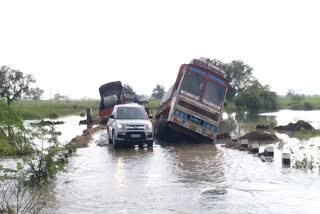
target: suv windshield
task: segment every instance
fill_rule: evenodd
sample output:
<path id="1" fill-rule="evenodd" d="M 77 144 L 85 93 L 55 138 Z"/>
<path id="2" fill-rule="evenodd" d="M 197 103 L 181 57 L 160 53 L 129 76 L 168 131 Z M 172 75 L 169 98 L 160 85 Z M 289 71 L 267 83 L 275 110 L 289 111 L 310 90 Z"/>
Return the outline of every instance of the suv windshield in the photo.
<path id="1" fill-rule="evenodd" d="M 139 107 L 119 107 L 117 110 L 116 120 L 117 119 L 148 119 L 148 117 L 144 109 L 145 108 Z"/>
<path id="2" fill-rule="evenodd" d="M 201 92 L 204 85 L 205 79 L 205 78 L 196 74 L 191 72 L 187 72 L 184 78 L 183 82 L 181 86 L 180 93 L 184 95 L 186 95 L 195 99 L 198 100 L 200 99 Z"/>
<path id="3" fill-rule="evenodd" d="M 213 106 L 219 109 L 220 110 L 222 105 L 225 94 L 225 88 L 211 81 L 208 81 L 207 84 L 203 98 L 203 102 L 206 104 Z"/>

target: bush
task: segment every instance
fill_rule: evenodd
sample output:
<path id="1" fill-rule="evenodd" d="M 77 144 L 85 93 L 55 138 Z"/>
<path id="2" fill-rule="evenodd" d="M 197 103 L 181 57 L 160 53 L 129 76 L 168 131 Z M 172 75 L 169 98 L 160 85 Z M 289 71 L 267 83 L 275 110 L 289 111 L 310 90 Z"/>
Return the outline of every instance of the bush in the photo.
<path id="1" fill-rule="evenodd" d="M 302 110 L 303 108 L 302 104 L 299 102 L 295 102 L 291 104 L 290 109 L 295 110 Z"/>
<path id="2" fill-rule="evenodd" d="M 304 102 L 303 106 L 304 104 L 304 110 L 313 110 L 314 109 L 312 104 L 308 102 Z"/>
<path id="3" fill-rule="evenodd" d="M 270 91 L 268 87 L 260 85 L 261 84 L 256 84 L 249 87 L 238 95 L 235 99 L 235 104 L 236 106 L 238 111 L 247 111 L 251 113 L 254 113 L 262 111 L 274 110 L 278 109 L 277 93 Z"/>
<path id="4" fill-rule="evenodd" d="M 57 113 L 50 113 L 49 116 L 49 118 L 54 119 L 58 118 L 59 117 Z"/>

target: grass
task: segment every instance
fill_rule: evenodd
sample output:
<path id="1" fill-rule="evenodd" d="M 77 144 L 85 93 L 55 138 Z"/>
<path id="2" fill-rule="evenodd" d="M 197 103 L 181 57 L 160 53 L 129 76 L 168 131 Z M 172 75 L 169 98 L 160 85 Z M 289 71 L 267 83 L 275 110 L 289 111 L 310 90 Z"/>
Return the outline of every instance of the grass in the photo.
<path id="1" fill-rule="evenodd" d="M 295 100 L 289 97 L 278 96 L 278 109 L 282 109 L 301 110 L 320 110 L 320 96 L 309 96 L 302 98 L 299 100 Z M 225 112 L 230 113 L 235 112 L 237 111 L 237 107 L 235 106 L 234 102 L 229 102 L 227 106 L 224 109 Z"/>
<path id="2" fill-rule="evenodd" d="M 157 110 L 160 105 L 160 100 L 154 99 L 150 99 L 149 106 L 150 104 L 150 113 L 154 115 L 155 115 L 155 114 Z"/>
<path id="3" fill-rule="evenodd" d="M 302 110 L 319 110 L 320 108 L 320 97 L 318 96 L 313 96 L 305 97 L 299 100 L 295 100 L 289 97 L 280 97 L 280 96 L 278 97 L 279 109 L 283 109 Z"/>
<path id="4" fill-rule="evenodd" d="M 40 101 L 36 102 L 32 101 L 17 101 L 12 104 L 12 108 L 24 119 L 34 119 L 55 118 L 75 114 L 85 113 L 87 108 L 91 108 L 95 111 L 97 111 L 99 106 L 99 101 L 97 100 L 89 101 L 72 100 L 68 101 Z"/>
<path id="5" fill-rule="evenodd" d="M 7 142 L 7 140 L 3 137 L 5 136 L 0 136 L 0 157 L 5 156 L 13 156 L 17 155 L 18 151 L 17 151 L 16 147 L 15 147 Z"/>
<path id="6" fill-rule="evenodd" d="M 88 101 L 78 100 L 71 100 L 69 101 L 40 101 L 36 102 L 32 101 L 17 101 L 12 104 L 12 108 L 24 119 L 34 119 L 55 118 L 75 114 L 81 114 L 85 113 L 87 108 L 93 108 L 93 115 L 98 115 L 99 100 L 92 100 Z M 278 99 L 279 105 L 279 109 L 306 110 L 311 110 L 320 109 L 320 97 L 314 96 L 310 97 L 306 97 L 298 101 L 292 99 L 287 97 L 280 97 L 279 95 Z M 152 99 L 150 101 L 150 113 L 155 114 L 157 110 L 160 105 L 160 100 Z M 227 112 L 236 112 L 236 107 L 233 102 L 229 102 L 227 106 L 223 109 Z"/>
<path id="7" fill-rule="evenodd" d="M 300 140 L 309 140 L 310 138 L 319 137 L 320 135 L 320 130 L 315 130 L 311 131 L 303 129 L 297 132 L 295 132 L 291 134 L 289 134 L 290 137 L 294 137 L 299 139 Z"/>

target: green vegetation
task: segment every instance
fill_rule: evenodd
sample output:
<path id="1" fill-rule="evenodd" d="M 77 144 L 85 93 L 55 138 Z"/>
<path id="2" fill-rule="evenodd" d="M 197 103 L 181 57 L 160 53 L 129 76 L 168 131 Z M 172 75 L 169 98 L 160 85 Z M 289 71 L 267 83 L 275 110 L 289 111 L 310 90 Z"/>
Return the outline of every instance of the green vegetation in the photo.
<path id="1" fill-rule="evenodd" d="M 292 98 L 284 96 L 278 96 L 277 98 L 278 108 L 276 109 L 281 109 L 300 110 L 320 110 L 320 96 L 306 96 L 297 101 L 298 100 L 293 100 Z M 228 113 L 236 112 L 237 111 L 237 107 L 236 107 L 234 102 L 229 102 L 227 106 L 224 108 L 224 112 L 225 111 Z M 258 100 L 257 98 L 257 102 L 259 102 Z"/>
<path id="2" fill-rule="evenodd" d="M 36 89 L 32 89 L 30 86 L 31 84 L 36 82 L 32 75 L 28 74 L 25 75 L 24 73 L 18 70 L 12 69 L 11 67 L 7 66 L 1 66 L 0 69 L 0 99 L 6 100 L 6 102 L 9 106 L 13 101 L 20 99 L 23 95 L 30 96 L 30 92 L 34 93 Z M 42 90 L 38 88 L 37 88 L 37 90 Z M 38 96 L 41 96 L 42 92 L 41 94 Z M 37 91 L 40 92 L 42 91 Z"/>
<path id="3" fill-rule="evenodd" d="M 149 102 L 150 100 L 149 106 L 150 104 L 150 113 L 154 115 L 155 114 L 157 110 L 160 105 L 160 100 L 156 99 L 150 99 Z"/>
<path id="4" fill-rule="evenodd" d="M 310 140 L 308 139 L 316 137 L 320 136 L 320 130 L 316 130 L 308 131 L 310 130 L 301 129 L 300 131 L 292 133 L 288 133 L 289 136 L 291 137 L 298 138 L 300 140 Z"/>
<path id="5" fill-rule="evenodd" d="M 277 94 L 274 92 L 270 91 L 268 86 L 263 86 L 259 83 L 257 81 L 257 83 L 250 86 L 239 94 L 239 95 L 235 97 L 235 105 L 237 108 L 237 110 L 243 111 L 247 111 L 251 113 L 255 113 L 257 112 L 269 110 L 276 110 L 278 107 L 277 98 Z"/>
<path id="6" fill-rule="evenodd" d="M 286 97 L 288 96 L 283 97 L 279 96 L 278 98 L 279 108 L 282 109 L 302 110 L 319 110 L 320 108 L 320 96 L 305 96 L 297 100 L 298 99 L 294 99 L 291 97 Z"/>
<path id="7" fill-rule="evenodd" d="M 227 102 L 226 106 L 224 107 L 224 111 L 228 113 L 232 113 L 237 111 L 237 109 L 234 102 Z"/>
<path id="8" fill-rule="evenodd" d="M 54 126 L 46 127 L 36 127 L 29 130 L 24 127 L 22 120 L 12 108 L 12 106 L 0 101 L 0 155 L 5 157 L 12 156 L 19 156 L 16 168 L 5 168 L 0 165 L 0 199 L 0 213 L 39 213 L 45 204 L 42 195 L 43 187 L 52 181 L 58 171 L 62 169 L 72 148 L 69 146 L 61 146 L 56 137 L 62 133 L 55 131 Z M 68 149 L 67 153 L 63 152 Z"/>
<path id="9" fill-rule="evenodd" d="M 36 102 L 32 101 L 18 101 L 12 104 L 12 108 L 16 111 L 18 115 L 24 119 L 36 119 L 51 118 L 55 118 L 64 116 L 68 115 L 84 113 L 86 110 L 86 108 L 92 108 L 96 112 L 100 104 L 98 100 L 88 101 L 77 101 L 71 100 L 69 101 L 40 101 Z"/>
<path id="10" fill-rule="evenodd" d="M 234 60 L 228 63 L 226 63 L 216 59 L 203 58 L 202 60 L 206 61 L 208 63 L 213 63 L 226 72 L 226 78 L 229 83 L 229 88 L 226 97 L 227 102 L 229 102 L 229 107 L 226 108 L 225 111 L 230 111 L 236 109 L 237 112 L 245 112 L 253 113 L 277 109 L 277 97 L 276 93 L 271 91 L 269 85 L 262 85 L 253 75 L 253 68 L 247 64 L 240 60 Z"/>
<path id="11" fill-rule="evenodd" d="M 49 127 L 38 127 L 34 130 L 16 129 L 12 129 L 9 136 L 5 136 L 4 140 L 10 145 L 14 146 L 19 153 L 23 154 L 22 158 L 18 160 L 16 168 L 5 168 L 0 165 L 0 189 L 2 190 L 0 194 L 4 200 L 0 200 L 0 204 L 1 212 L 6 213 L 37 213 L 45 206 L 44 199 L 42 196 L 43 187 L 50 183 L 57 173 L 59 171 L 63 169 L 69 154 L 62 152 L 68 147 L 62 147 L 59 143 L 57 139 L 59 132 L 56 132 L 53 126 Z M 36 142 L 41 142 L 41 145 L 34 143 Z"/>

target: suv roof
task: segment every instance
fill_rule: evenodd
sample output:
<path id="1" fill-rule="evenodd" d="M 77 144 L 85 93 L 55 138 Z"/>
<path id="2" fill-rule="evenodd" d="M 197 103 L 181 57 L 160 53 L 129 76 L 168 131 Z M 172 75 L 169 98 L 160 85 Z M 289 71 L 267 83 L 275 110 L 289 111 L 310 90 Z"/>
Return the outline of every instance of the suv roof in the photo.
<path id="1" fill-rule="evenodd" d="M 142 107 L 142 106 L 136 103 L 130 103 L 126 104 L 123 104 L 115 105 L 116 108 L 123 107 Z"/>

